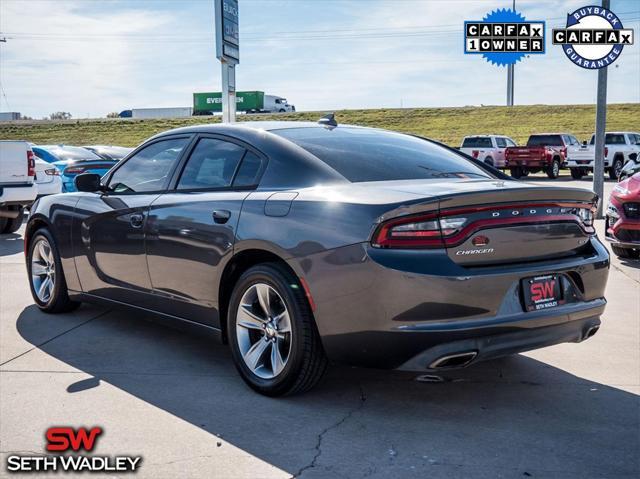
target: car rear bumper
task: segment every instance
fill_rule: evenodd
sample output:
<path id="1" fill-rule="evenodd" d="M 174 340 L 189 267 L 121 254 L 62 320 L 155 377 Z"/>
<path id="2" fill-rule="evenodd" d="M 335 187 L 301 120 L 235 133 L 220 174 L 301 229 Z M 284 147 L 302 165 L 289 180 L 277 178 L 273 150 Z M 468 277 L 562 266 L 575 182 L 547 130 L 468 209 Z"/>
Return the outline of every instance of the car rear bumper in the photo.
<path id="1" fill-rule="evenodd" d="M 325 350 L 331 360 L 366 367 L 426 369 L 439 355 L 456 354 L 468 347 L 477 353 L 475 361 L 568 341 L 582 341 L 591 327 L 597 326 L 606 303 L 604 293 L 609 267 L 609 254 L 596 237 L 591 238 L 592 251 L 589 255 L 512 265 L 464 268 L 456 264 L 441 250 L 388 250 L 372 248 L 367 245 L 355 245 L 304 258 L 300 264 L 316 306 L 315 317 Z M 525 312 L 520 291 L 522 279 L 551 273 L 563 275 L 569 285 L 563 294 L 568 303 L 542 311 Z"/>
<path id="2" fill-rule="evenodd" d="M 35 201 L 37 194 L 37 187 L 35 183 L 31 184 L 9 185 L 0 185 L 0 206 L 7 205 L 18 205 L 27 206 L 31 204 Z"/>

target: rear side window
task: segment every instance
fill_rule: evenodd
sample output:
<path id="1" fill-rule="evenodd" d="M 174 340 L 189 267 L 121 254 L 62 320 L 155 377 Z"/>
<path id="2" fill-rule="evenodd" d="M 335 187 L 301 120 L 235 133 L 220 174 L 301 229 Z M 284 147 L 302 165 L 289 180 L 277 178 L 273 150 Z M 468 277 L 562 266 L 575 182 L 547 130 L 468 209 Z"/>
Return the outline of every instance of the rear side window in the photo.
<path id="1" fill-rule="evenodd" d="M 527 143 L 527 146 L 564 146 L 562 139 L 560 135 L 531 135 Z"/>
<path id="2" fill-rule="evenodd" d="M 239 168 L 233 183 L 233 187 L 252 186 L 257 185 L 258 181 L 258 176 L 260 172 L 262 164 L 262 159 L 251 151 L 247 151 Z"/>
<path id="3" fill-rule="evenodd" d="M 462 146 L 462 148 L 491 148 L 492 146 L 491 139 L 487 137 L 469 137 L 464 139 Z"/>
<path id="4" fill-rule="evenodd" d="M 338 127 L 332 129 L 316 127 L 275 130 L 271 132 L 289 140 L 303 148 L 321 160 L 351 182 L 383 181 L 455 177 L 475 177 L 491 178 L 489 174 L 462 156 L 426 140 L 411 136 L 387 131 L 363 128 Z"/>
<path id="5" fill-rule="evenodd" d="M 497 139 L 496 137 L 496 143 L 497 147 L 501 148 L 505 148 L 507 145 L 506 140 L 503 138 L 498 137 Z"/>
<path id="6" fill-rule="evenodd" d="M 172 169 L 189 140 L 188 138 L 178 138 L 159 141 L 145 147 L 120 166 L 112 175 L 109 182 L 110 189 L 116 193 L 128 193 L 147 192 L 164 190 L 167 186 Z"/>
<path id="7" fill-rule="evenodd" d="M 221 188 L 230 186 L 237 168 L 246 150 L 236 144 L 221 140 L 209 138 L 204 138 L 199 140 L 188 161 L 183 171 L 176 189 L 196 189 Z"/>

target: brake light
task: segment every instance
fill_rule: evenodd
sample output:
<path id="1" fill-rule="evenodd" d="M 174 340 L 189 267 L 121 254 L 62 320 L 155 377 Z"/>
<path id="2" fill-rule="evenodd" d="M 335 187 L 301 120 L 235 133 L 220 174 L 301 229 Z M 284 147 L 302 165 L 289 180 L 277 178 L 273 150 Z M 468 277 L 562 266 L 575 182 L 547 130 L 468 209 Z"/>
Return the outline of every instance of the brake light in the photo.
<path id="1" fill-rule="evenodd" d="M 35 165 L 35 156 L 32 150 L 28 149 L 27 152 L 28 174 L 29 177 L 34 177 L 36 176 Z"/>
<path id="2" fill-rule="evenodd" d="M 449 218 L 440 218 L 435 214 L 429 214 L 427 215 L 415 216 L 390 221 L 382 225 L 375 236 L 373 242 L 373 246 L 384 247 L 408 247 L 439 248 L 444 247 L 444 239 L 457 233 L 467 220 L 463 217 Z"/>
<path id="3" fill-rule="evenodd" d="M 56 168 L 52 168 L 44 170 L 45 174 L 51 176 L 59 176 L 60 174 L 59 170 Z"/>
<path id="4" fill-rule="evenodd" d="M 476 159 L 477 159 L 479 155 L 479 151 L 477 150 L 473 150 L 472 153 L 472 157 Z"/>
<path id="5" fill-rule="evenodd" d="M 87 170 L 83 167 L 69 167 L 64 170 L 64 174 L 67 175 L 74 175 L 80 174 L 86 171 Z"/>

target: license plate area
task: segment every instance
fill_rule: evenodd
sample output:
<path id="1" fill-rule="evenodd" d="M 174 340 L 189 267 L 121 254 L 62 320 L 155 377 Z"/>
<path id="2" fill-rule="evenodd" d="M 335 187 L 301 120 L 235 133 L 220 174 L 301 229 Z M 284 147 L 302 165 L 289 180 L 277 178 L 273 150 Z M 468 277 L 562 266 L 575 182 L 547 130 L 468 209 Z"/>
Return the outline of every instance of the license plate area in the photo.
<path id="1" fill-rule="evenodd" d="M 554 274 L 525 278 L 521 280 L 521 289 L 524 302 L 524 309 L 527 311 L 537 311 L 549 309 L 564 304 L 564 299 L 562 295 L 563 288 L 562 288 L 560 275 Z"/>

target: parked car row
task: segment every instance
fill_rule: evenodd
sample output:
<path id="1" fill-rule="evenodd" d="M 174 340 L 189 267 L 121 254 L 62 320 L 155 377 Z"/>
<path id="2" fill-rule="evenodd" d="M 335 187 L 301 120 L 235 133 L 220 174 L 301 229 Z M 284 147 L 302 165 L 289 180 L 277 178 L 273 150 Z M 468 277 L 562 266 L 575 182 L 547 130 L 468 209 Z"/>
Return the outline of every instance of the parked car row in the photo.
<path id="1" fill-rule="evenodd" d="M 0 145 L 0 234 L 12 233 L 18 230 L 22 224 L 25 208 L 29 208 L 35 200 L 43 196 L 65 192 L 76 191 L 74 177 L 81 173 L 90 172 L 102 175 L 133 149 L 128 148 L 97 145 L 82 147 L 59 145 L 34 145 L 24 141 L 1 140 Z"/>
<path id="2" fill-rule="evenodd" d="M 552 179 L 558 178 L 561 168 L 569 168 L 574 179 L 580 179 L 585 175 L 593 171 L 595 154 L 595 135 L 592 135 L 589 145 L 585 140 L 582 145 L 574 135 L 567 133 L 544 133 L 531 135 L 525 146 L 518 146 L 513 139 L 502 135 L 479 135 L 467 136 L 463 140 L 459 150 L 496 168 L 508 170 L 513 178 L 520 178 L 529 174 L 543 171 Z M 630 132 L 606 132 L 605 137 L 605 171 L 611 179 L 618 179 L 628 163 L 636 161 L 640 152 L 640 133 Z"/>

